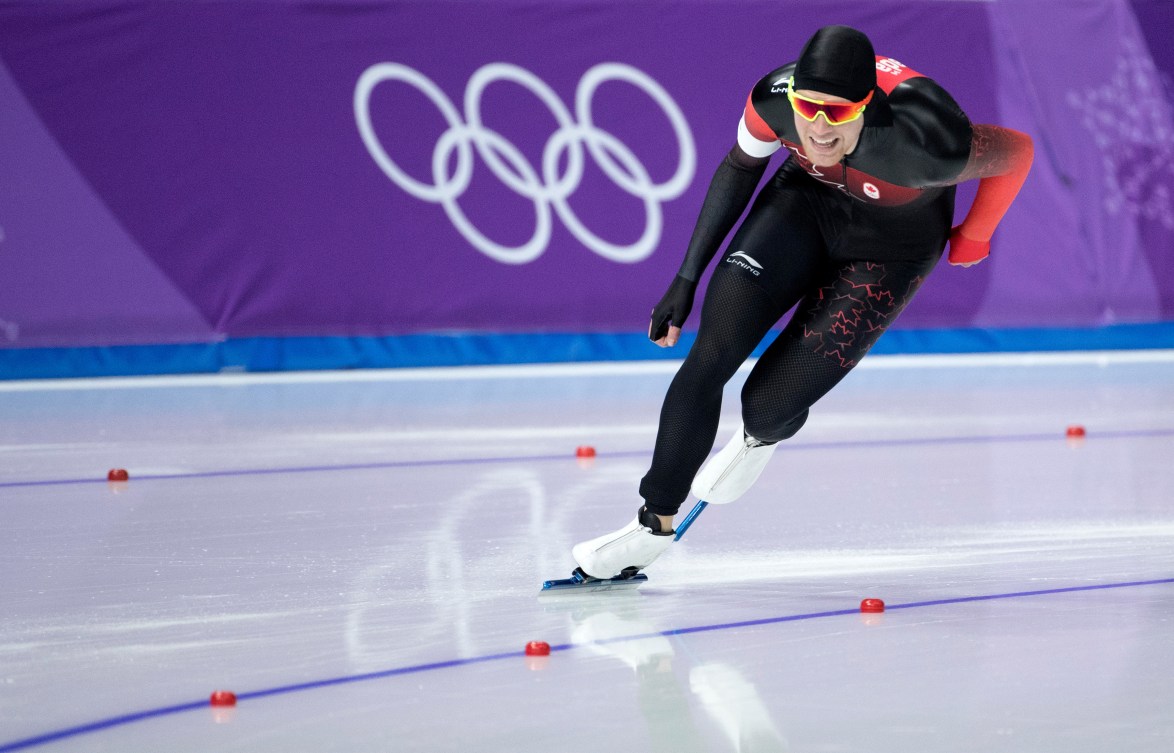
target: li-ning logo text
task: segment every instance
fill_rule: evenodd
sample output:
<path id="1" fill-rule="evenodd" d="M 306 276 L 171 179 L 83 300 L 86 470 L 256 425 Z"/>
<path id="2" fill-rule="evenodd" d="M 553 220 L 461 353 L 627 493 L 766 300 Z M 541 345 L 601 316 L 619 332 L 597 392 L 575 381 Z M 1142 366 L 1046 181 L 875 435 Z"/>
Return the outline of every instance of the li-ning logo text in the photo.
<path id="1" fill-rule="evenodd" d="M 726 263 L 731 263 L 746 270 L 755 276 L 760 276 L 761 272 L 763 268 L 761 264 L 743 251 L 737 251 L 726 258 Z"/>
<path id="2" fill-rule="evenodd" d="M 591 68 L 581 77 L 576 91 L 574 116 L 551 87 L 528 70 L 508 63 L 490 63 L 476 70 L 465 87 L 463 119 L 450 99 L 426 75 L 399 63 L 378 63 L 370 67 L 359 77 L 354 94 L 355 118 L 365 147 L 386 176 L 402 189 L 420 200 L 441 204 L 454 227 L 478 250 L 501 263 L 522 264 L 535 260 L 546 250 L 552 235 L 552 208 L 572 235 L 594 253 L 617 262 L 633 263 L 645 259 L 657 248 L 663 225 L 662 202 L 678 197 L 687 189 L 695 173 L 696 152 L 692 133 L 678 105 L 656 81 L 636 68 L 618 63 L 602 63 Z M 596 89 L 607 81 L 624 81 L 644 91 L 666 115 L 678 144 L 677 170 L 664 183 L 654 183 L 646 167 L 619 138 L 593 124 L 592 105 Z M 370 105 L 373 89 L 384 81 L 400 81 L 416 88 L 436 106 L 449 126 L 432 148 L 432 184 L 411 177 L 390 157 L 374 130 Z M 507 246 L 490 239 L 470 221 L 457 202 L 471 183 L 474 150 L 501 183 L 535 205 L 536 223 L 532 237 L 520 246 Z M 584 172 L 585 150 L 608 178 L 624 192 L 643 200 L 646 220 L 642 235 L 630 245 L 613 244 L 586 228 L 567 202 L 578 188 Z M 510 81 L 530 91 L 552 112 L 558 126 L 543 145 L 541 169 L 533 166 L 516 145 L 481 121 L 481 98 L 488 84 L 500 81 Z"/>

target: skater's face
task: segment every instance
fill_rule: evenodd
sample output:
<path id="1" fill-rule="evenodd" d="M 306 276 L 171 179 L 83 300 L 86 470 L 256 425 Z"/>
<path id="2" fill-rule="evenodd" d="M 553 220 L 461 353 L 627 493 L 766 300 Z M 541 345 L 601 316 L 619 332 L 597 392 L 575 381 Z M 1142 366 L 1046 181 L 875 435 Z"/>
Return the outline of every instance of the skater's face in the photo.
<path id="1" fill-rule="evenodd" d="M 809 120 L 795 107 L 794 112 L 794 120 L 801 144 L 808 159 L 815 165 L 821 167 L 829 167 L 838 163 L 855 149 L 864 125 L 864 118 L 859 116 L 834 126 L 830 123 L 825 112 L 817 112 L 813 120 Z M 853 105 L 850 100 L 811 90 L 797 90 L 793 93 L 802 99 L 830 104 Z"/>

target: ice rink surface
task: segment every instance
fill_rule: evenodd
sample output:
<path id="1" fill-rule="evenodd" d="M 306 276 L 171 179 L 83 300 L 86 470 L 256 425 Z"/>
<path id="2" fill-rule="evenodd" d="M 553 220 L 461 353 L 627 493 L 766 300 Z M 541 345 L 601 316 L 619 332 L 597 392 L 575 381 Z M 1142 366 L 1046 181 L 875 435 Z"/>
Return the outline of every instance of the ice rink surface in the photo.
<path id="1" fill-rule="evenodd" d="M 539 597 L 540 582 L 569 575 L 572 543 L 620 527 L 634 516 L 672 363 L 0 383 L 0 751 L 328 752 L 475 751 L 616 753 L 642 751 L 1169 753 L 1174 747 L 1174 358 L 1167 351 L 1001 357 L 873 357 L 816 406 L 805 429 L 781 448 L 752 492 L 730 506 L 711 506 L 633 592 Z M 742 372 L 727 390 L 719 445 L 735 430 Z M 533 639 L 552 645 L 550 657 L 525 657 L 522 649 Z M 234 709 L 209 706 L 215 689 L 237 693 Z M 862 598 L 884 599 L 884 614 L 860 614 Z M 112 467 L 129 470 L 126 484 L 105 480 Z M 578 446 L 595 447 L 594 460 L 576 459 Z M 1083 440 L 1065 436 L 1072 425 L 1086 427 Z"/>

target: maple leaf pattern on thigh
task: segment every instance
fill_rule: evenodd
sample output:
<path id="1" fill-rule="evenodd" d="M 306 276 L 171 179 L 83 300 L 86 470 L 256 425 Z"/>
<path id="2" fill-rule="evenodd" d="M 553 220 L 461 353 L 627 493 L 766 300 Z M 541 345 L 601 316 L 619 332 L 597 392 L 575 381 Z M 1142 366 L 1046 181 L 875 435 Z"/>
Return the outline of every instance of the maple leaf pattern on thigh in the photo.
<path id="1" fill-rule="evenodd" d="M 838 361 L 845 368 L 852 368 L 875 343 L 912 297 L 925 278 L 921 276 L 892 275 L 883 263 L 858 261 L 843 265 L 837 279 L 807 298 L 796 317 L 801 324 L 804 343 L 816 353 Z"/>

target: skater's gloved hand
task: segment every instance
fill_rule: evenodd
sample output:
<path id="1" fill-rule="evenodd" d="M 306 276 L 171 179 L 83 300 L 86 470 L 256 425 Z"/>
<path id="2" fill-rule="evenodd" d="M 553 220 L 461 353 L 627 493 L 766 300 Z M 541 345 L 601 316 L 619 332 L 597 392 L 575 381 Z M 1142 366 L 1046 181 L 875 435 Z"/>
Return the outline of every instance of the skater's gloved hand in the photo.
<path id="1" fill-rule="evenodd" d="M 961 226 L 957 226 L 952 229 L 949 241 L 949 247 L 948 260 L 950 264 L 955 266 L 970 267 L 982 261 L 989 256 L 990 248 L 990 242 L 973 239 L 963 233 Z"/>
<path id="2" fill-rule="evenodd" d="M 691 311 L 697 283 L 677 275 L 660 301 L 653 309 L 649 329 L 649 338 L 660 347 L 672 347 L 678 342 L 683 324 Z"/>

